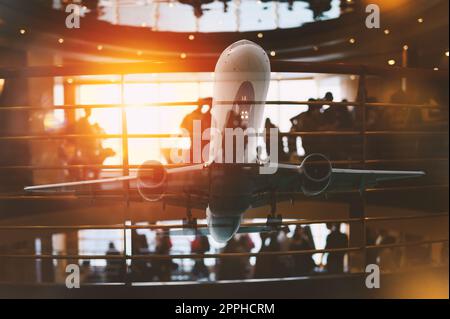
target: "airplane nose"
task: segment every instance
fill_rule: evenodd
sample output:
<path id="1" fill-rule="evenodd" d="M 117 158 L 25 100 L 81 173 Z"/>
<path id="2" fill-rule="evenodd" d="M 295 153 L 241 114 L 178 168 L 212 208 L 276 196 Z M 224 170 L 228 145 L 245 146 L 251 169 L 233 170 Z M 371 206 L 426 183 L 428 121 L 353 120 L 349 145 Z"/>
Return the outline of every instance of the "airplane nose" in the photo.
<path id="1" fill-rule="evenodd" d="M 233 77 L 233 74 L 241 79 L 245 73 L 252 73 L 251 80 L 258 80 L 267 81 L 270 76 L 270 64 L 269 59 L 265 51 L 258 45 L 248 40 L 241 40 L 232 44 L 224 50 L 219 59 L 216 66 L 215 72 L 217 76 L 225 76 L 229 80 L 231 80 L 227 77 Z"/>
<path id="2" fill-rule="evenodd" d="M 239 228 L 241 220 L 241 216 L 214 216 L 210 215 L 208 220 L 209 230 L 210 228 L 210 233 L 214 240 L 219 243 L 225 243 L 232 238 Z"/>

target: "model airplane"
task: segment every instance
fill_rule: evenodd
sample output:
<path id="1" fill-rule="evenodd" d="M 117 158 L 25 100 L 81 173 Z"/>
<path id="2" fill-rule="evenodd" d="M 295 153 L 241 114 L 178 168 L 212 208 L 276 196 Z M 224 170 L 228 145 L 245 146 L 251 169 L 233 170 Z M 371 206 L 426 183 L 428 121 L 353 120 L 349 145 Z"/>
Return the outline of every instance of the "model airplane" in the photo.
<path id="1" fill-rule="evenodd" d="M 277 201 L 286 199 L 276 193 L 302 192 L 308 195 L 316 195 L 335 190 L 362 189 L 372 186 L 382 181 L 424 176 L 424 171 L 393 171 L 359 170 L 332 168 L 331 164 L 325 156 L 318 154 L 308 155 L 300 165 L 275 163 L 265 163 L 259 160 L 256 139 L 249 139 L 245 144 L 247 157 L 245 162 L 231 163 L 223 163 L 223 141 L 221 135 L 211 134 L 208 159 L 201 163 L 172 168 L 165 167 L 161 163 L 152 161 L 146 162 L 139 168 L 136 176 L 125 176 L 114 178 L 25 187 L 25 191 L 36 191 L 54 188 L 122 181 L 135 180 L 139 193 L 147 201 L 157 201 L 163 199 L 166 194 L 179 194 L 182 198 L 172 204 L 185 207 L 189 213 L 191 208 L 205 208 L 208 228 L 197 228 L 193 219 L 188 215 L 188 227 L 170 234 L 209 234 L 218 242 L 226 242 L 238 232 L 257 232 L 271 230 L 271 223 L 266 227 L 241 227 L 241 221 L 247 209 L 271 204 L 272 214 L 268 220 L 277 221 L 275 214 Z M 228 47 L 221 55 L 216 66 L 211 128 L 221 132 L 233 125 L 243 128 L 262 128 L 264 105 L 270 81 L 270 63 L 266 52 L 259 46 L 251 41 L 241 40 Z M 277 167 L 271 174 L 260 174 L 261 166 Z M 234 122 L 229 120 L 232 114 L 237 114 L 240 120 Z"/>

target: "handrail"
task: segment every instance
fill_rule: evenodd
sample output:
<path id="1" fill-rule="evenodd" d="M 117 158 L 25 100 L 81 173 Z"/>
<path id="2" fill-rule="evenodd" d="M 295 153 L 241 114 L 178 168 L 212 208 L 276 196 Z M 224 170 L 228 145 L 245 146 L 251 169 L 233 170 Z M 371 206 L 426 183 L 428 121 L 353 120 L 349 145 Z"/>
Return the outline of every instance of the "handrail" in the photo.
<path id="1" fill-rule="evenodd" d="M 158 73 L 199 72 L 213 72 L 217 61 L 216 59 L 204 58 L 201 59 L 191 58 L 182 61 L 178 60 L 163 62 L 144 62 L 122 63 L 84 63 L 69 65 L 58 65 L 23 67 L 12 67 L 0 68 L 0 78 L 35 77 L 52 77 L 71 76 L 94 75 L 116 75 L 135 74 Z M 371 66 L 366 65 L 339 63 L 307 62 L 275 60 L 271 60 L 271 67 L 273 72 L 288 72 L 352 75 L 358 75 L 362 74 L 375 76 L 402 77 L 420 77 L 425 79 L 448 80 L 448 71 L 412 68 Z"/>
<path id="2" fill-rule="evenodd" d="M 71 255 L 58 255 L 48 254 L 44 255 L 34 254 L 0 254 L 0 259 L 53 259 L 57 260 L 62 259 L 96 259 L 119 260 L 162 260 L 185 259 L 233 258 L 242 257 L 279 256 L 294 255 L 334 253 L 339 252 L 346 253 L 360 251 L 366 249 L 373 250 L 377 250 L 415 246 L 428 245 L 439 243 L 447 243 L 449 239 L 440 239 L 436 240 L 429 240 L 391 244 L 387 244 L 371 246 L 342 248 L 326 249 L 302 250 L 276 251 L 233 253 L 220 253 L 198 254 L 184 254 L 162 255 L 158 254 L 140 255 L 141 254 L 133 255 L 81 255 L 77 254 Z"/>
<path id="3" fill-rule="evenodd" d="M 69 164 L 67 165 L 6 165 L 0 166 L 0 170 L 50 170 L 73 169 L 96 168 L 114 171 L 113 170 L 121 171 L 123 167 L 121 164 L 117 165 L 91 164 Z M 397 163 L 403 163 L 407 162 L 412 163 L 423 162 L 421 163 L 432 162 L 444 162 L 449 161 L 449 158 L 439 158 L 410 158 L 388 159 L 367 159 L 365 164 L 374 164 Z M 333 165 L 345 165 L 360 164 L 362 160 L 332 160 L 329 162 Z M 130 164 L 128 169 L 134 170 L 138 169 L 141 165 L 134 164 Z M 176 167 L 183 166 L 183 164 L 168 164 L 167 167 Z M 290 162 L 286 164 L 300 164 L 297 162 Z"/>
<path id="4" fill-rule="evenodd" d="M 130 225 L 117 224 L 113 225 L 0 225 L 0 231 L 21 230 L 108 230 L 115 229 L 124 230 L 122 229 L 131 230 L 141 229 L 156 230 L 167 230 L 176 228 L 177 229 L 185 227 L 183 224 L 157 225 L 153 224 L 149 225 Z M 282 221 L 279 225 L 281 226 L 298 225 L 305 225 L 331 223 L 350 223 L 363 222 L 394 221 L 411 220 L 432 218 L 449 217 L 448 211 L 444 213 L 434 213 L 417 215 L 399 216 L 366 217 L 362 218 L 349 218 L 327 219 L 297 220 L 288 220 Z M 267 223 L 257 222 L 244 223 L 241 224 L 242 227 L 259 226 L 267 226 Z M 196 228 L 207 228 L 208 224 L 198 224 Z"/>
<path id="5" fill-rule="evenodd" d="M 159 102 L 149 102 L 136 104 L 130 103 L 126 103 L 122 105 L 120 103 L 114 104 L 73 104 L 46 106 L 32 106 L 28 105 L 18 106 L 4 106 L 0 107 L 0 111 L 39 111 L 62 110 L 91 109 L 118 108 L 124 107 L 129 108 L 165 107 L 190 107 L 198 105 L 199 101 L 180 101 L 176 102 L 164 101 Z M 282 100 L 278 101 L 271 100 L 269 101 L 242 101 L 241 104 L 264 105 L 288 105 L 295 106 L 300 105 L 320 107 L 324 105 L 335 106 L 346 106 L 363 107 L 361 103 L 356 101 L 344 102 L 309 101 Z M 366 103 L 366 107 L 375 107 L 379 108 L 384 107 L 407 108 L 434 109 L 432 110 L 448 111 L 448 106 L 424 104 L 408 104 L 402 103 L 379 102 L 375 103 Z M 231 101 L 215 101 L 216 105 L 228 105 L 234 103 Z"/>
<path id="6" fill-rule="evenodd" d="M 0 200 L 77 200 L 84 199 L 93 201 L 94 200 L 123 200 L 123 196 L 118 192 L 111 194 L 105 194 L 107 191 L 94 190 L 94 191 L 82 193 L 80 192 L 75 193 L 73 192 L 63 193 L 59 195 L 57 194 L 44 195 L 42 192 L 35 195 L 11 194 L 0 195 Z M 364 191 L 367 193 L 392 192 L 399 191 L 407 191 L 446 188 L 450 186 L 447 184 L 436 184 L 434 185 L 404 186 L 387 187 L 379 188 L 368 188 Z M 352 194 L 359 193 L 359 190 L 342 190 L 338 191 L 332 191 L 328 194 Z M 299 195 L 302 193 L 294 192 L 274 192 L 278 195 Z M 133 197 L 130 193 L 128 198 L 131 200 L 137 199 L 138 201 L 142 201 L 142 197 L 137 194 Z M 167 196 L 180 196 L 180 194 L 164 194 Z"/>
<path id="7" fill-rule="evenodd" d="M 378 136 L 401 135 L 420 135 L 424 136 L 443 135 L 448 135 L 448 131 L 400 131 L 402 130 L 394 131 L 361 131 L 356 130 L 352 131 L 302 131 L 279 133 L 282 136 L 319 136 Z M 123 139 L 122 134 L 118 133 L 119 134 L 48 134 L 26 135 L 4 136 L 0 136 L 0 141 L 28 140 L 36 140 L 81 139 L 85 138 L 90 139 L 96 138 L 99 139 Z M 167 133 L 149 134 L 128 134 L 127 139 L 144 139 L 187 138 L 187 136 L 177 133 L 171 134 Z M 263 134 L 256 133 L 259 137 Z"/>

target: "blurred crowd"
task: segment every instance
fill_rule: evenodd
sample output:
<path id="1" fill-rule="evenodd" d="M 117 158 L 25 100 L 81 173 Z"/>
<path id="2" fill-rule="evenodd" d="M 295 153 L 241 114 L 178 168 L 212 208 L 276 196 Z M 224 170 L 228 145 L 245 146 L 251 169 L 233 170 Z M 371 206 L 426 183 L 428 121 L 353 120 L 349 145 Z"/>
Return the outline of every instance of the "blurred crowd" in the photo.
<path id="1" fill-rule="evenodd" d="M 74 138 L 68 138 L 63 140 L 58 149 L 58 154 L 61 164 L 70 167 L 67 171 L 68 179 L 74 181 L 93 179 L 98 179 L 101 171 L 101 166 L 106 158 L 114 156 L 115 152 L 110 148 L 104 148 L 101 135 L 106 133 L 98 123 L 92 124 L 90 120 L 91 114 L 91 109 L 87 108 L 83 110 L 85 114 L 77 120 L 64 126 L 59 133 L 69 136 L 73 134 L 81 135 Z"/>
<path id="2" fill-rule="evenodd" d="M 284 151 L 278 156 L 283 159 L 292 160 L 303 151 L 298 149 L 298 139 L 300 138 L 304 154 L 321 153 L 333 160 L 348 160 L 355 159 L 361 156 L 361 147 L 362 139 L 351 132 L 372 131 L 426 131 L 441 130 L 448 122 L 448 114 L 442 111 L 438 106 L 438 102 L 431 97 L 426 95 L 414 97 L 400 89 L 391 95 L 389 102 L 399 106 L 387 107 L 377 106 L 377 99 L 369 96 L 365 100 L 371 105 L 366 107 L 365 121 L 366 125 L 363 127 L 363 108 L 353 105 L 347 100 L 335 101 L 332 92 L 327 92 L 323 98 L 309 98 L 308 110 L 297 115 L 290 119 L 291 123 L 290 133 L 295 133 L 288 138 L 288 147 L 280 148 Z M 427 137 L 409 136 L 394 136 L 371 137 L 367 138 L 368 157 L 375 158 L 409 157 L 413 156 L 419 157 L 442 148 L 431 146 L 434 142 Z M 428 108 L 401 107 L 402 104 L 428 105 Z M 328 135 L 314 135 L 314 132 L 328 132 Z M 275 127 L 267 118 L 266 127 Z M 333 102 L 340 102 L 337 104 L 329 105 Z"/>
<path id="3" fill-rule="evenodd" d="M 163 231 L 156 231 L 155 236 L 150 245 L 146 235 L 132 231 L 132 255 L 137 256 L 155 255 L 159 258 L 152 259 L 139 258 L 133 259 L 127 266 L 122 258 L 108 259 L 105 267 L 96 273 L 86 260 L 82 266 L 83 282 L 121 282 L 126 281 L 139 282 L 183 280 L 232 280 L 318 276 L 326 274 L 336 275 L 351 272 L 349 265 L 349 254 L 344 250 L 350 247 L 348 235 L 338 223 L 327 224 L 328 232 L 324 247 L 317 247 L 310 226 L 284 227 L 277 231 L 259 233 L 260 241 L 258 249 L 253 239 L 247 234 L 238 234 L 219 250 L 213 248 L 208 237 L 199 235 L 190 241 L 190 253 L 199 257 L 192 260 L 189 265 L 176 259 L 169 258 L 170 255 L 176 255 L 169 235 Z M 389 247 L 381 249 L 368 249 L 365 256 L 366 264 L 378 264 L 384 272 L 393 272 L 406 267 L 432 264 L 431 246 L 426 244 L 421 246 Z M 377 229 L 368 228 L 366 238 L 368 246 L 390 245 L 402 242 L 418 242 L 425 239 L 418 236 L 389 231 L 383 228 Z M 106 252 L 106 256 L 121 256 L 120 252 L 111 241 Z M 205 256 L 218 253 L 230 254 L 234 256 L 221 256 L 212 263 L 205 263 Z M 448 263 L 448 243 L 441 247 L 441 263 Z M 327 252 L 314 254 L 310 251 L 321 248 Z M 259 253 L 254 257 L 250 257 L 248 253 Z"/>
<path id="4" fill-rule="evenodd" d="M 381 131 L 385 132 L 406 131 L 435 131 L 444 129 L 448 122 L 448 114 L 442 111 L 438 106 L 438 102 L 431 97 L 422 96 L 412 97 L 403 91 L 399 90 L 392 94 L 389 102 L 399 105 L 394 107 L 382 107 L 377 105 L 377 99 L 369 96 L 365 99 L 371 104 L 366 107 L 365 122 L 365 129 L 363 125 L 363 113 L 361 107 L 353 105 L 348 100 L 336 101 L 332 92 L 327 92 L 323 98 L 310 98 L 307 110 L 300 113 L 290 119 L 291 125 L 288 136 L 283 135 L 279 130 L 278 153 L 279 160 L 283 162 L 298 162 L 298 157 L 314 153 L 322 153 L 332 160 L 356 160 L 361 157 L 362 141 L 359 131 Z M 428 136 L 406 135 L 373 135 L 366 137 L 367 157 L 377 159 L 384 158 L 388 159 L 400 157 L 423 157 L 437 154 L 443 147 L 436 147 L 435 143 L 444 143 Z M 191 145 L 193 145 L 193 124 L 196 119 L 201 122 L 202 131 L 211 126 L 211 116 L 212 98 L 199 99 L 197 109 L 185 116 L 180 126 L 190 133 Z M 268 133 L 270 129 L 279 129 L 269 118 L 265 118 L 264 127 Z M 427 108 L 401 107 L 402 104 L 414 104 L 421 105 L 427 105 Z M 266 153 L 270 154 L 270 139 L 267 135 L 265 142 Z M 202 150 L 208 141 L 202 140 Z M 190 160 L 193 156 L 191 147 Z"/>
<path id="5" fill-rule="evenodd" d="M 248 234 L 236 234 L 221 250 L 214 250 L 211 245 L 207 236 L 197 235 L 190 243 L 190 253 L 202 257 L 194 259 L 192 265 L 186 273 L 186 269 L 180 269 L 180 265 L 169 258 L 163 258 L 173 253 L 171 237 L 165 231 L 156 231 L 153 244 L 149 245 L 148 237 L 144 234 L 139 234 L 136 230 L 132 230 L 132 252 L 133 256 L 157 255 L 159 258 L 152 259 L 138 258 L 132 260 L 128 267 L 121 258 L 111 258 L 106 260 L 107 264 L 103 271 L 104 280 L 110 282 L 123 281 L 127 278 L 132 281 L 169 281 L 183 272 L 186 278 L 192 280 L 222 280 L 260 278 L 279 278 L 293 276 L 311 275 L 324 272 L 331 273 L 343 273 L 345 268 L 344 253 L 336 252 L 329 252 L 317 265 L 309 251 L 317 249 L 309 226 L 298 226 L 291 232 L 290 227 L 284 227 L 278 231 L 260 233 L 261 244 L 258 251 L 254 242 Z M 348 248 L 348 240 L 347 235 L 341 232 L 339 224 L 329 224 L 328 228 L 330 232 L 326 240 L 326 249 Z M 213 266 L 205 264 L 205 255 L 209 253 L 237 254 L 237 256 L 217 258 Z M 85 281 L 96 281 L 94 272 L 89 271 L 89 263 L 87 260 L 83 265 Z M 108 256 L 120 256 L 121 254 L 113 242 L 109 242 L 108 250 L 104 253 Z M 256 252 L 262 253 L 251 263 L 248 254 Z M 297 251 L 290 255 L 288 251 Z"/>

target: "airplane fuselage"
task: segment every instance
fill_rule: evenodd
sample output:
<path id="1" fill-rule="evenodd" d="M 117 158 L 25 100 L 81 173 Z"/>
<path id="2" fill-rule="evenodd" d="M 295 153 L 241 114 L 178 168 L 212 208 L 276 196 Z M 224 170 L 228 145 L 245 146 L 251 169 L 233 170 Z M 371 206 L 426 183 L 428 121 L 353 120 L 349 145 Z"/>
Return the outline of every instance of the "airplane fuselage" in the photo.
<path id="1" fill-rule="evenodd" d="M 213 238 L 220 242 L 226 242 L 235 234 L 239 227 L 243 214 L 251 205 L 251 196 L 255 186 L 247 174 L 246 167 L 239 165 L 219 164 L 226 162 L 226 153 L 231 151 L 225 145 L 224 138 L 226 129 L 240 129 L 250 132 L 260 132 L 263 124 L 264 106 L 270 81 L 270 63 L 267 54 L 261 47 L 250 41 L 243 40 L 235 43 L 224 50 L 216 64 L 211 127 L 211 132 L 220 132 L 220 134 L 211 133 L 209 157 L 208 162 L 211 166 L 210 197 L 209 205 L 206 211 L 208 223 Z M 246 138 L 244 148 L 244 152 L 240 154 L 236 151 L 236 145 L 231 149 L 237 154 L 232 154 L 234 162 L 256 163 L 257 157 L 257 138 Z M 246 158 L 237 158 L 242 154 Z"/>

